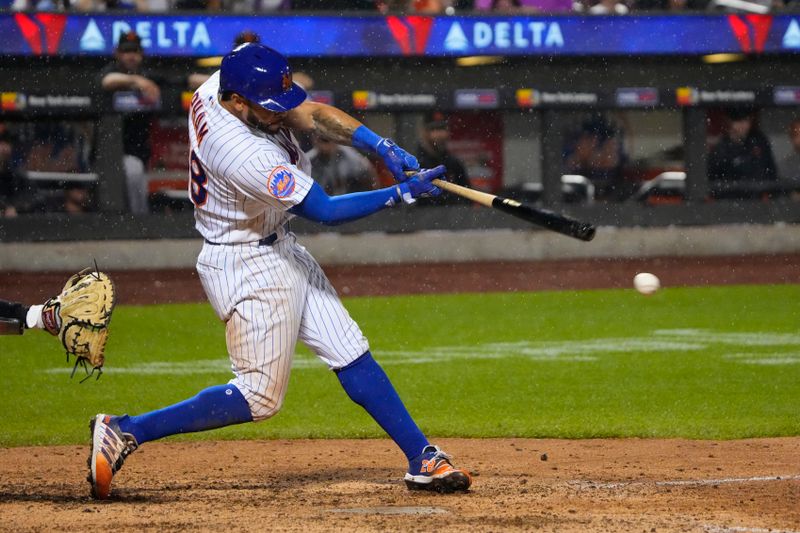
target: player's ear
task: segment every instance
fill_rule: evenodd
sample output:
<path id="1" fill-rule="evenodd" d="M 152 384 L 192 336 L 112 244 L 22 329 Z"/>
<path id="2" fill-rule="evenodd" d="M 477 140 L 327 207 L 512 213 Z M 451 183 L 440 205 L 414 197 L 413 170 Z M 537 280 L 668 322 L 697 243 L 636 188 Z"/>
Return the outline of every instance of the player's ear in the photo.
<path id="1" fill-rule="evenodd" d="M 246 106 L 247 108 L 247 101 L 240 95 L 236 93 L 231 93 L 231 99 L 237 111 L 243 111 Z"/>

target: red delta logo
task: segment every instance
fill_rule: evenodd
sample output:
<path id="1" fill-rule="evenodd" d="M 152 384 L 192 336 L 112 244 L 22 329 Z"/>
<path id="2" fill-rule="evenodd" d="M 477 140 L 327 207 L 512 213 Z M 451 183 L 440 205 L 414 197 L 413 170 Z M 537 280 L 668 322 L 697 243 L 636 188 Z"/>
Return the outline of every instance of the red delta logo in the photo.
<path id="1" fill-rule="evenodd" d="M 765 48 L 766 43 L 773 20 L 772 16 L 768 15 L 751 14 L 749 15 L 728 15 L 727 19 L 733 33 L 740 45 L 742 52 L 763 52 Z"/>
<path id="2" fill-rule="evenodd" d="M 295 179 L 289 169 L 283 166 L 278 166 L 273 169 L 268 178 L 268 183 L 267 183 L 270 194 L 276 198 L 284 198 L 289 196 L 295 191 Z"/>
<path id="3" fill-rule="evenodd" d="M 39 55 L 47 54 L 52 55 L 57 53 L 67 20 L 66 15 L 43 13 L 32 15 L 17 13 L 14 16 L 15 23 L 34 54 Z"/>
<path id="4" fill-rule="evenodd" d="M 427 43 L 434 20 L 430 17 L 418 16 L 409 16 L 405 17 L 393 16 L 389 16 L 386 20 L 389 28 L 395 40 L 400 47 L 403 55 L 421 55 L 425 53 Z"/>

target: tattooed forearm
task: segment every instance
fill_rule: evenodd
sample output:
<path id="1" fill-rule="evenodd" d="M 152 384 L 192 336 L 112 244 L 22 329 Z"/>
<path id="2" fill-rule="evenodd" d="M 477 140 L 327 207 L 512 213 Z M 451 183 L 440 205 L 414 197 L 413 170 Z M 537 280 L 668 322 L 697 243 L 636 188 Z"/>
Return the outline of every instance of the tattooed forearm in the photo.
<path id="1" fill-rule="evenodd" d="M 340 144 L 350 144 L 353 133 L 362 124 L 357 120 L 346 113 L 336 108 L 325 105 L 317 105 L 312 113 L 313 121 L 313 132 Z"/>

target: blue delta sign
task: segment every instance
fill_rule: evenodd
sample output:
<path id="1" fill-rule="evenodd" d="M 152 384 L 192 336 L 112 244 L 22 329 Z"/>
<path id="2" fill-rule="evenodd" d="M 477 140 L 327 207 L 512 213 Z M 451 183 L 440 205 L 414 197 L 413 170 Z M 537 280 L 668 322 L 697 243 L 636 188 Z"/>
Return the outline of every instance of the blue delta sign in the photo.
<path id="1" fill-rule="evenodd" d="M 501 55 L 556 56 L 705 54 L 725 52 L 746 53 L 797 53 L 800 49 L 800 16 L 773 15 L 591 16 L 516 17 L 330 16 L 235 17 L 221 16 L 108 14 L 74 15 L 44 13 L 0 14 L 0 54 L 15 56 L 46 55 L 54 56 L 111 55 L 121 34 L 133 30 L 137 32 L 148 55 L 195 57 L 224 54 L 230 50 L 237 34 L 246 30 L 259 34 L 263 42 L 292 57 L 434 56 Z"/>

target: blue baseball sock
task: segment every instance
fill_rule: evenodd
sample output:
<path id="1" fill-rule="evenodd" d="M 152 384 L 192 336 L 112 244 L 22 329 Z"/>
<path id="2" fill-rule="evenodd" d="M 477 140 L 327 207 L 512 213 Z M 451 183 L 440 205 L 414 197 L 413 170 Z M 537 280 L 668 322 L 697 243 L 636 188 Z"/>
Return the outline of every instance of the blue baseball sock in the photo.
<path id="1" fill-rule="evenodd" d="M 154 411 L 136 416 L 120 416 L 118 422 L 121 430 L 134 436 L 139 444 L 175 434 L 203 431 L 251 421 L 252 417 L 248 403 L 235 385 L 227 384 L 207 388 L 191 398 L 176 404 Z"/>
<path id="2" fill-rule="evenodd" d="M 338 378 L 349 397 L 356 403 L 362 406 L 404 452 L 409 461 L 420 454 L 424 447 L 428 445 L 428 441 L 411 417 L 384 371 L 374 359 L 368 350 L 359 358 L 345 367 L 337 371 Z"/>

